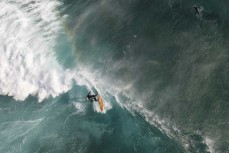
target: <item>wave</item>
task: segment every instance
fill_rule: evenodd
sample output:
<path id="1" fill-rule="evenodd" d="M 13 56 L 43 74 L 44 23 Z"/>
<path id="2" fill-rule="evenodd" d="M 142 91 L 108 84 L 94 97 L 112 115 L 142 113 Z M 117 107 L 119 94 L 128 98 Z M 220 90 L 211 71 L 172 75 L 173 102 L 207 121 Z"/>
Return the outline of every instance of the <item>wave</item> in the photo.
<path id="1" fill-rule="evenodd" d="M 62 5 L 59 1 L 53 0 L 46 1 L 40 0 L 19 0 L 15 1 L 11 0 L 9 1 L 1 1 L 0 4 L 1 9 L 0 14 L 1 25 L 0 26 L 0 32 L 1 36 L 0 41 L 0 94 L 3 95 L 13 96 L 17 100 L 23 100 L 30 95 L 37 95 L 40 102 L 49 96 L 55 97 L 61 93 L 68 91 L 71 87 L 71 81 L 74 74 L 71 70 L 64 70 L 58 63 L 54 54 L 54 47 L 56 44 L 55 40 L 61 32 L 61 23 L 58 14 L 58 7 Z"/>
<path id="2" fill-rule="evenodd" d="M 1 11 L 0 12 L 0 19 L 2 23 L 0 26 L 0 32 L 1 36 L 0 41 L 0 94 L 12 96 L 15 99 L 20 101 L 24 100 L 30 95 L 37 96 L 39 102 L 50 96 L 55 97 L 62 93 L 69 91 L 72 87 L 74 79 L 78 85 L 86 86 L 90 90 L 96 89 L 104 98 L 106 105 L 105 110 L 110 110 L 112 106 L 109 99 L 113 96 L 119 104 L 133 114 L 138 113 L 146 118 L 144 119 L 159 129 L 168 136 L 181 142 L 184 147 L 188 151 L 192 142 L 180 130 L 180 128 L 171 123 L 167 120 L 159 117 L 156 112 L 147 108 L 145 100 L 150 99 L 151 94 L 143 93 L 149 91 L 139 91 L 139 94 L 144 94 L 139 98 L 135 84 L 135 80 L 128 80 L 113 82 L 114 76 L 104 76 L 100 70 L 95 71 L 87 67 L 80 64 L 79 69 L 75 70 L 65 69 L 57 62 L 54 48 L 57 42 L 57 38 L 59 37 L 63 30 L 62 28 L 58 9 L 62 4 L 61 2 L 54 0 L 45 1 L 39 0 L 19 0 L 15 1 L 11 0 L 6 2 L 0 2 Z M 110 71 L 117 69 L 118 74 L 122 69 L 126 70 L 124 64 L 116 62 L 115 64 L 108 64 Z M 79 114 L 85 114 L 85 106 L 76 100 L 73 104 L 74 104 Z M 213 142 L 210 137 L 205 137 L 203 143 L 207 144 L 209 152 L 214 152 Z M 83 17 L 78 19 L 83 21 L 76 26 L 74 33 L 81 28 L 78 28 L 84 24 L 81 23 L 87 20 Z M 152 60 L 146 64 L 158 65 L 158 62 Z M 135 67 L 139 62 L 135 62 L 133 67 L 131 61 L 127 66 L 131 65 L 130 68 Z M 94 106 L 95 111 L 98 111 L 98 107 Z M 166 103 L 159 105 L 161 107 Z M 152 89 L 152 85 L 148 88 Z M 92 44 L 97 42 L 92 41 Z"/>
<path id="3" fill-rule="evenodd" d="M 77 84 L 86 85 L 89 90 L 95 90 L 95 86 L 89 82 L 94 82 L 91 76 L 89 80 L 79 71 L 79 73 L 76 69 L 64 69 L 58 62 L 55 53 L 55 47 L 58 42 L 57 40 L 60 35 L 64 33 L 64 29 L 62 29 L 60 13 L 58 9 L 62 4 L 61 2 L 54 0 L 45 1 L 41 0 L 20 0 L 16 1 L 0 2 L 1 11 L 0 14 L 0 20 L 4 23 L 0 25 L 0 34 L 2 35 L 0 45 L 0 49 L 1 53 L 0 58 L 0 94 L 11 96 L 15 99 L 21 101 L 25 100 L 30 95 L 37 96 L 39 103 L 50 96 L 55 97 L 62 93 L 69 91 L 72 87 L 74 80 Z M 105 105 L 104 113 L 111 108 L 111 104 L 104 99 Z M 93 109 L 97 112 L 100 112 L 98 105 L 94 105 Z"/>

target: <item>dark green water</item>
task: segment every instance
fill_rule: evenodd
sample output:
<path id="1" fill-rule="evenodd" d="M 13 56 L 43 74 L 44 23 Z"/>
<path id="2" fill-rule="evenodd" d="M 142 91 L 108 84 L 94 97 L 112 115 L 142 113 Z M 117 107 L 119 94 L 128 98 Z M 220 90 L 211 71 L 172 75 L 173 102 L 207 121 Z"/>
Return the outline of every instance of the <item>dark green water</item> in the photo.
<path id="1" fill-rule="evenodd" d="M 228 30 L 229 2 L 224 0 L 220 1 L 215 1 L 159 0 L 127 1 L 121 0 L 117 1 L 110 0 L 106 1 L 68 1 L 64 1 L 71 6 L 65 11 L 71 15 L 68 18 L 68 27 L 74 33 L 73 40 L 76 46 L 76 54 L 80 53 L 79 62 L 88 65 L 91 69 L 100 71 L 103 75 L 103 79 L 111 86 L 119 88 L 119 94 L 128 93 L 133 101 L 123 102 L 132 109 L 144 113 L 139 105 L 148 111 L 159 115 L 161 119 L 165 119 L 170 129 L 174 126 L 180 130 L 179 134 L 171 130 L 178 139 L 188 144 L 187 150 L 194 152 L 203 152 L 204 147 L 203 143 L 208 144 L 212 152 L 229 152 L 228 148 L 229 132 L 228 134 L 229 110 L 229 91 L 228 68 L 229 64 L 228 55 Z M 194 4 L 205 8 L 199 17 L 193 8 Z M 150 118 L 154 118 L 151 113 Z"/>
<path id="2" fill-rule="evenodd" d="M 229 33 L 229 1 L 179 0 L 63 0 L 61 4 L 53 9 L 54 1 L 43 1 L 33 0 L 19 1 L 0 2 L 3 11 L 0 14 L 1 25 L 0 32 L 2 36 L 0 46 L 0 103 L 0 152 L 7 153 L 77 153 L 190 153 L 229 153 L 229 53 L 228 49 Z M 105 103 L 105 112 L 98 112 L 96 103 L 91 104 L 84 99 L 89 90 L 96 91 L 103 96 Z M 194 4 L 204 8 L 198 16 L 195 11 Z M 54 18 L 56 10 L 59 17 Z M 26 99 L 19 97 L 25 94 Z M 42 96 L 47 97 L 43 101 Z M 11 9 L 16 11 L 12 13 Z"/>

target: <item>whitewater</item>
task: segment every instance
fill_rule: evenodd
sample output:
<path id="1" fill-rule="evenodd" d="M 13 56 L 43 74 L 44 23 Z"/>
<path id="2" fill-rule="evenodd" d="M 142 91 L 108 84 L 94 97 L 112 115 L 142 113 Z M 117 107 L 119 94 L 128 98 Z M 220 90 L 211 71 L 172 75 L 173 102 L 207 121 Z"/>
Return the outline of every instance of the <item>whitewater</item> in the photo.
<path id="1" fill-rule="evenodd" d="M 149 35 L 141 31 L 137 33 L 131 24 L 135 24 L 141 28 L 148 29 L 148 19 L 142 20 L 143 24 L 135 23 L 135 15 L 138 19 L 141 14 L 146 15 L 150 12 L 134 12 L 137 6 L 146 7 L 151 2 L 145 1 L 140 6 L 138 1 L 128 2 L 102 1 L 94 2 L 88 1 L 30 0 L 0 0 L 0 9 L 0 100 L 0 152 L 83 152 L 102 152 L 106 153 L 113 152 L 209 152 L 228 152 L 227 141 L 223 141 L 227 136 L 223 137 L 220 133 L 224 131 L 224 125 L 218 132 L 211 122 L 216 122 L 217 126 L 228 124 L 228 118 L 224 118 L 219 123 L 215 117 L 214 121 L 206 119 L 206 125 L 198 127 L 198 119 L 194 120 L 198 114 L 187 112 L 191 117 L 186 117 L 185 113 L 174 108 L 182 105 L 181 101 L 192 101 L 192 93 L 197 94 L 196 102 L 198 100 L 197 87 L 191 84 L 198 84 L 198 79 L 202 81 L 206 80 L 211 84 L 209 80 L 221 63 L 228 65 L 227 59 L 228 55 L 224 47 L 220 46 L 223 38 L 213 22 L 203 23 L 209 25 L 209 29 L 213 31 L 215 37 L 206 34 L 203 39 L 202 49 L 204 55 L 209 50 L 219 50 L 219 54 L 216 59 L 210 55 L 202 66 L 197 65 L 189 76 L 191 80 L 186 80 L 189 89 L 183 88 L 183 84 L 173 85 L 184 80 L 180 77 L 184 72 L 184 65 L 189 66 L 199 53 L 194 52 L 191 56 L 186 56 L 186 53 L 179 53 L 178 59 L 175 51 L 166 56 L 165 53 L 157 54 L 158 48 L 163 48 L 159 40 L 165 41 L 164 36 L 168 39 L 173 36 L 163 35 L 169 26 L 165 26 L 160 29 L 153 24 L 153 28 L 159 29 L 161 37 L 148 40 Z M 168 1 L 161 3 L 154 1 L 151 6 L 158 5 L 172 11 L 175 19 L 174 28 L 180 28 L 179 21 L 184 19 L 175 13 L 180 11 L 176 1 Z M 89 91 L 98 92 L 104 98 L 105 110 L 101 112 L 97 103 L 90 104 L 85 97 Z M 193 37 L 199 37 L 198 33 L 188 37 L 190 31 L 177 33 L 181 37 L 173 40 L 181 46 L 170 46 L 172 50 L 178 50 L 186 44 L 184 37 L 188 42 Z M 173 65 L 169 60 L 178 62 L 171 69 L 173 75 L 171 80 L 175 82 L 163 88 L 166 83 L 157 78 L 156 73 L 162 78 L 166 80 L 170 73 L 169 67 L 163 65 L 163 60 L 168 65 Z M 143 42 L 148 49 L 152 43 L 155 47 L 152 54 L 143 47 L 144 56 L 134 50 L 140 50 L 139 45 Z M 192 47 L 200 44 L 194 40 L 193 44 L 187 49 L 187 53 L 192 53 Z M 201 22 L 205 19 L 196 19 L 195 14 L 191 19 Z M 212 87 L 202 87 L 211 93 Z M 221 109 L 221 105 L 215 104 L 217 109 Z M 162 23 L 157 17 L 154 22 Z M 223 72 L 222 76 L 226 76 L 226 72 L 223 68 Z M 175 111 L 167 112 L 168 107 Z M 182 99 L 173 98 L 174 94 Z M 222 98 L 222 104 L 228 107 Z M 133 18 L 131 13 L 125 11 L 133 11 Z M 201 33 L 201 26 L 197 32 Z M 213 38 L 215 44 L 210 43 Z M 186 91 L 181 94 L 180 89 Z M 188 119 L 187 127 L 184 125 Z M 124 22 L 127 26 L 123 27 Z M 218 141 L 223 144 L 219 145 Z"/>

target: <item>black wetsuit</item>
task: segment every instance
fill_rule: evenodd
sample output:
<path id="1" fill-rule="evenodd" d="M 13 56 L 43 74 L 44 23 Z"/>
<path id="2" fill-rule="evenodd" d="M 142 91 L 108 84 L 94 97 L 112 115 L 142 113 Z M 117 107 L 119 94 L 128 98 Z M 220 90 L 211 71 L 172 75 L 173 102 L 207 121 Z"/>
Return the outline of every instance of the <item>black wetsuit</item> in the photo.
<path id="1" fill-rule="evenodd" d="M 89 92 L 87 96 L 87 98 L 91 101 L 89 102 L 97 101 L 96 96 L 98 95 L 93 95 L 89 94 L 92 92 Z"/>
<path id="2" fill-rule="evenodd" d="M 202 16 L 203 8 L 204 10 L 203 6 L 199 6 L 195 5 L 194 7 L 196 15 L 198 15 L 200 18 Z"/>
<path id="3" fill-rule="evenodd" d="M 194 7 L 196 14 L 200 15 L 198 14 L 200 14 L 199 9 L 199 7 L 195 5 Z"/>

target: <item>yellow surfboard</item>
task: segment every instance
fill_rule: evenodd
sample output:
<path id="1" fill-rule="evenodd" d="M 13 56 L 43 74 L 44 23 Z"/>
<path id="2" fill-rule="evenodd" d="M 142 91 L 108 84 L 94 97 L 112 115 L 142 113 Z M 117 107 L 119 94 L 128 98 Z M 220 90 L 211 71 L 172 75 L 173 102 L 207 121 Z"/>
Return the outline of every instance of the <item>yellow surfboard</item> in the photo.
<path id="1" fill-rule="evenodd" d="M 104 106 L 103 100 L 101 96 L 98 96 L 98 101 L 100 108 L 101 112 L 102 110 L 103 112 Z"/>

